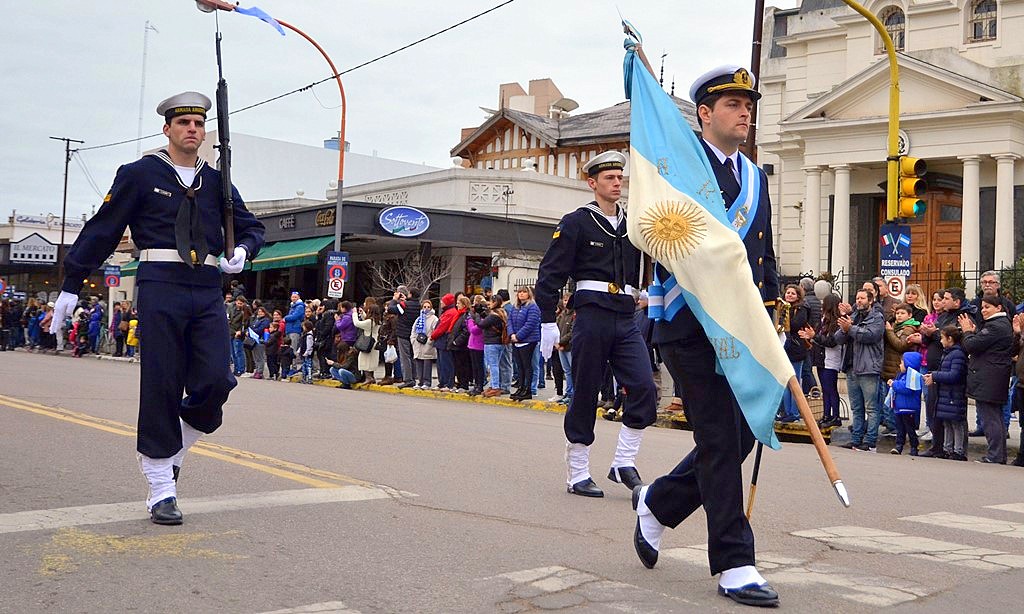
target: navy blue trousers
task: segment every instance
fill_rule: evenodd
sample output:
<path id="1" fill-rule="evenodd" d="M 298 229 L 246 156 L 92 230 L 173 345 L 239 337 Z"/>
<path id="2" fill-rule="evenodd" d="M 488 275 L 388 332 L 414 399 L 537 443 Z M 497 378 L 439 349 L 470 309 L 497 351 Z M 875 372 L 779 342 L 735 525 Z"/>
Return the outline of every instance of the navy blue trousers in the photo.
<path id="1" fill-rule="evenodd" d="M 219 287 L 193 287 L 158 281 L 139 281 L 139 323 L 138 333 L 147 351 L 141 366 L 137 451 L 152 458 L 169 458 L 181 450 L 181 430 L 179 418 L 201 432 L 213 433 L 222 424 L 222 408 L 237 381 L 229 370 L 228 345 L 229 332 L 223 305 L 223 296 Z"/>
<path id="2" fill-rule="evenodd" d="M 708 556 L 712 576 L 730 568 L 754 564 L 754 540 L 752 531 L 743 511 L 742 463 L 753 447 L 754 438 L 740 410 L 726 378 L 715 372 L 715 351 L 705 336 L 701 335 L 695 339 L 659 345 L 659 351 L 673 379 L 679 385 L 685 416 L 692 427 L 695 447 L 670 473 L 655 480 L 648 489 L 645 502 L 661 524 L 674 528 L 703 505 L 706 514 L 708 533 Z"/>
<path id="3" fill-rule="evenodd" d="M 575 390 L 564 419 L 564 428 L 567 440 L 571 443 L 579 443 L 590 446 L 593 442 L 598 395 L 603 384 L 605 364 L 609 364 L 619 385 L 625 387 L 627 394 L 623 411 L 623 424 L 631 428 L 642 429 L 656 422 L 657 394 L 647 346 L 634 322 L 632 314 L 617 313 L 594 305 L 585 305 L 578 308 L 571 339 L 572 375 Z"/>

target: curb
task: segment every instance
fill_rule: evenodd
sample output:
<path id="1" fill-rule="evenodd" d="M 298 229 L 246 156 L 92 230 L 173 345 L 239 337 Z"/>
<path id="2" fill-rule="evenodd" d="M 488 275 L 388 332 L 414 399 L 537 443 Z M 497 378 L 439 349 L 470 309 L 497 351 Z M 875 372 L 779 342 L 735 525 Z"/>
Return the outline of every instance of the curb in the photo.
<path id="1" fill-rule="evenodd" d="M 396 395 L 402 395 L 433 399 L 438 399 L 515 408 L 523 408 L 533 411 L 564 414 L 566 410 L 566 406 L 551 402 L 534 400 L 521 402 L 517 402 L 506 398 L 475 396 L 471 397 L 465 394 L 450 393 L 425 390 L 400 389 L 393 386 L 383 386 L 375 384 L 353 384 L 352 389 L 357 390 L 377 392 Z M 313 381 L 313 385 L 335 388 L 340 388 L 341 384 L 335 380 L 322 379 Z M 293 376 L 288 381 L 294 383 L 300 381 Z"/>

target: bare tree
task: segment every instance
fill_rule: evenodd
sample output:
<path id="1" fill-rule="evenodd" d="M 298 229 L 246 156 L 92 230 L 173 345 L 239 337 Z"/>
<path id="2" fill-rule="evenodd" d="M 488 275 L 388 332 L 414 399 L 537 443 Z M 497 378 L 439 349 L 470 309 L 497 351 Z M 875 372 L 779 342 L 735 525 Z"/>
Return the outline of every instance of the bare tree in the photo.
<path id="1" fill-rule="evenodd" d="M 427 292 L 431 286 L 451 274 L 452 267 L 451 259 L 441 256 L 425 255 L 417 248 L 406 253 L 403 258 L 371 262 L 368 267 L 371 274 L 374 294 L 386 294 L 393 290 L 399 285 L 405 285 L 411 288 L 415 288 L 421 292 Z"/>

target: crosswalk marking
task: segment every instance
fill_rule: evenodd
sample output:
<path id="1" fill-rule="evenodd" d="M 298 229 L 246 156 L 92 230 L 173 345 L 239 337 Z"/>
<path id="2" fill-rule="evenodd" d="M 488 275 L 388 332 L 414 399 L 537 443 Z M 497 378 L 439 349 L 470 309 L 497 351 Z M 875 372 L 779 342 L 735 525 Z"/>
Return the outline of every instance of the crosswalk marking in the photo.
<path id="1" fill-rule="evenodd" d="M 1011 503 L 1009 504 L 1003 504 L 987 506 L 985 508 L 1020 513 L 1024 514 L 1024 503 Z"/>
<path id="2" fill-rule="evenodd" d="M 393 490 L 380 488 L 371 488 L 353 485 L 328 489 L 317 488 L 288 490 L 187 499 L 179 503 L 187 519 L 189 515 L 229 511 L 324 503 L 350 502 L 394 497 Z M 150 517 L 141 501 L 126 503 L 103 504 L 0 514 L 0 534 L 140 520 L 146 520 Z M 410 496 L 407 492 L 401 496 Z"/>
<path id="3" fill-rule="evenodd" d="M 1014 555 L 999 551 L 969 546 L 871 528 L 851 526 L 838 526 L 819 529 L 792 532 L 792 535 L 811 539 L 832 545 L 848 546 L 874 552 L 905 555 L 928 560 L 973 568 L 986 571 L 1005 571 L 1011 569 L 1024 569 L 1024 556 Z"/>
<path id="4" fill-rule="evenodd" d="M 362 614 L 357 610 L 347 607 L 342 601 L 332 601 L 300 606 L 293 608 L 277 610 L 270 612 L 264 612 L 260 614 Z"/>
<path id="5" fill-rule="evenodd" d="M 666 612 L 689 612 L 697 609 L 697 603 L 675 595 L 665 595 L 633 585 L 601 577 L 594 573 L 561 566 L 548 566 L 511 572 L 478 580 L 489 589 L 496 590 L 495 611 L 510 612 L 571 609 L 582 606 L 587 607 L 587 611 L 630 612 L 636 614 L 662 614 Z"/>
<path id="6" fill-rule="evenodd" d="M 905 517 L 899 519 L 945 527 L 1020 539 L 1024 539 L 1024 524 L 998 520 L 989 518 L 943 512 L 937 512 L 929 514 Z"/>
<path id="7" fill-rule="evenodd" d="M 820 590 L 820 585 L 836 587 L 840 596 L 848 600 L 877 607 L 887 607 L 914 600 L 930 593 L 927 588 L 900 579 L 854 574 L 845 569 L 818 564 L 809 564 L 807 560 L 772 552 L 757 552 L 757 567 L 774 587 L 807 586 Z M 668 558 L 703 567 L 708 565 L 707 544 L 686 547 L 665 549 L 660 552 L 660 558 Z"/>

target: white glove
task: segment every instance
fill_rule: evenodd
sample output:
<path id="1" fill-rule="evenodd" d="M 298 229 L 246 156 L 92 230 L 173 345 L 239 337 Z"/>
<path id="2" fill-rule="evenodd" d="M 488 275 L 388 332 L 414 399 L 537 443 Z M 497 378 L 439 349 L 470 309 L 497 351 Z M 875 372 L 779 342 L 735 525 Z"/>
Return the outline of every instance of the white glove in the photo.
<path id="1" fill-rule="evenodd" d="M 541 334 L 540 351 L 542 356 L 546 359 L 550 357 L 554 347 L 560 337 L 557 324 L 553 323 L 542 323 L 541 328 Z"/>
<path id="2" fill-rule="evenodd" d="M 235 246 L 232 258 L 229 260 L 223 257 L 220 258 L 219 263 L 221 269 L 224 273 L 233 274 L 240 273 L 243 269 L 248 253 L 244 247 L 240 246 Z"/>
<path id="3" fill-rule="evenodd" d="M 51 322 L 48 333 L 56 335 L 60 334 L 66 319 L 70 317 L 78 303 L 79 297 L 75 294 L 63 291 L 62 290 L 55 304 Z"/>

